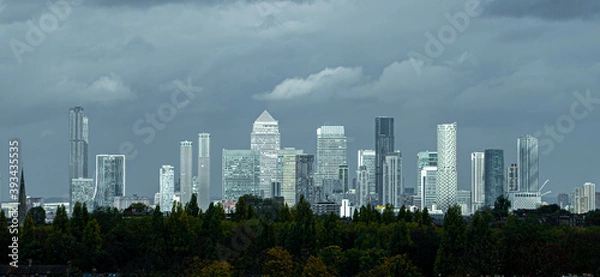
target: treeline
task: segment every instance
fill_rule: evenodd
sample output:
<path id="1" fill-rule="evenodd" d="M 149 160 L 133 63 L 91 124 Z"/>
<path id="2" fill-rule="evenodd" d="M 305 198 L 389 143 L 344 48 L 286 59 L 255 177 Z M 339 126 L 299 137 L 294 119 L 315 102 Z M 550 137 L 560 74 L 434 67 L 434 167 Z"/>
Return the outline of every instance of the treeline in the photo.
<path id="1" fill-rule="evenodd" d="M 126 276 L 414 276 L 559 276 L 565 273 L 580 274 L 589 273 L 600 277 L 600 228 L 598 222 L 599 214 L 590 213 L 587 227 L 552 226 L 542 222 L 532 214 L 523 218 L 507 214 L 506 205 L 497 205 L 500 209 L 478 212 L 467 221 L 461 216 L 459 207 L 451 207 L 446 214 L 442 226 L 435 226 L 427 211 L 412 213 L 402 207 L 397 215 L 389 205 L 382 214 L 372 206 L 363 207 L 350 219 L 341 219 L 334 215 L 315 217 L 308 203 L 303 199 L 294 207 L 283 206 L 272 200 L 246 196 L 239 199 L 234 213 L 227 217 L 221 205 L 212 205 L 205 211 L 200 210 L 194 196 L 187 206 L 174 205 L 167 217 L 159 209 L 152 210 L 137 203 L 123 213 L 113 208 L 98 209 L 90 213 L 85 206 L 77 203 L 70 219 L 62 206 L 51 225 L 44 224 L 39 209 L 29 213 L 23 226 L 19 231 L 19 262 L 25 264 L 70 264 L 73 272 L 119 272 Z M 8 233 L 6 217 L 2 213 L 0 223 L 4 227 L 0 239 L 4 245 L 9 245 L 13 236 Z M 3 262 L 9 264 L 8 248 L 4 247 Z"/>

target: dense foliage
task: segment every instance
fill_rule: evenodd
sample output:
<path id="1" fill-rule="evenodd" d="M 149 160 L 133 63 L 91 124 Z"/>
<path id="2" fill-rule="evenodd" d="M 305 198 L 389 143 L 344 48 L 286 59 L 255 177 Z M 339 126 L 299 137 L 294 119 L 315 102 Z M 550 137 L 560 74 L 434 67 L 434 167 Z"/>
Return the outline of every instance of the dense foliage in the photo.
<path id="1" fill-rule="evenodd" d="M 600 275 L 600 239 L 599 214 L 592 212 L 586 216 L 585 227 L 571 227 L 560 222 L 544 222 L 541 217 L 565 215 L 565 211 L 548 206 L 528 214 L 508 214 L 501 209 L 478 212 L 468 219 L 463 218 L 458 207 L 449 208 L 442 226 L 435 226 L 427 211 L 411 213 L 403 208 L 396 214 L 389 205 L 382 214 L 371 206 L 362 207 L 351 219 L 340 219 L 334 215 L 315 217 L 308 203 L 303 199 L 294 207 L 283 206 L 270 199 L 263 200 L 250 196 L 239 199 L 237 209 L 228 220 L 222 205 L 212 205 L 205 211 L 199 210 L 195 198 L 185 207 L 174 205 L 171 212 L 167 215 L 139 204 L 123 212 L 110 208 L 97 209 L 90 213 L 84 205 L 76 204 L 70 219 L 62 206 L 58 211 L 52 225 L 46 225 L 40 218 L 44 211 L 37 209 L 31 212 L 19 232 L 20 262 L 38 264 L 68 264 L 83 272 L 118 272 L 136 274 L 140 276 L 449 276 L 559 276 L 564 273 Z M 8 245 L 12 236 L 7 231 L 0 234 L 3 245 Z M 0 223 L 6 231 L 6 216 L 0 215 Z M 9 263 L 7 253 L 0 256 L 5 264 Z"/>

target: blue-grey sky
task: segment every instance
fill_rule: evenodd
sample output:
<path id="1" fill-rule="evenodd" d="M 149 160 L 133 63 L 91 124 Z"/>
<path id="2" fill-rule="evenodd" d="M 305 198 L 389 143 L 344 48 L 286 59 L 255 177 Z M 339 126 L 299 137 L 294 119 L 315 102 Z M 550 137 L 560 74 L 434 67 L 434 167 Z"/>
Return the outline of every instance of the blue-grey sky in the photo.
<path id="1" fill-rule="evenodd" d="M 252 123 L 266 108 L 279 122 L 283 146 L 303 149 L 310 154 L 316 152 L 316 129 L 322 125 L 345 125 L 348 138 L 348 160 L 352 172 L 356 167 L 356 150 L 374 148 L 374 117 L 382 115 L 395 117 L 396 147 L 403 152 L 405 187 L 415 187 L 417 151 L 436 149 L 436 124 L 458 122 L 458 171 L 460 188 L 470 189 L 470 152 L 494 148 L 504 149 L 506 165 L 516 162 L 516 138 L 523 134 L 537 134 L 540 140 L 540 180 L 551 179 L 545 190 L 568 192 L 587 181 L 600 182 L 599 143 L 600 98 L 599 1 L 494 0 L 468 0 L 454 1 L 424 0 L 200 1 L 55 1 L 30 1 L 0 0 L 0 142 L 19 136 L 30 196 L 68 196 L 68 109 L 73 106 L 82 106 L 90 120 L 90 173 L 95 155 L 117 153 L 124 144 L 133 146 L 138 155 L 127 161 L 127 193 L 152 197 L 158 189 L 158 168 L 165 163 L 179 167 L 179 141 L 193 140 L 196 157 L 198 132 L 211 132 L 212 195 L 220 195 L 222 149 L 249 149 Z M 8 199 L 8 146 L 1 148 L 2 200 Z M 155 127 L 146 123 L 146 115 L 161 112 L 166 112 Z M 174 98 L 181 103 L 172 117 L 168 113 Z M 148 128 L 152 129 L 156 136 L 148 137 Z M 558 126 L 552 134 L 550 126 Z"/>

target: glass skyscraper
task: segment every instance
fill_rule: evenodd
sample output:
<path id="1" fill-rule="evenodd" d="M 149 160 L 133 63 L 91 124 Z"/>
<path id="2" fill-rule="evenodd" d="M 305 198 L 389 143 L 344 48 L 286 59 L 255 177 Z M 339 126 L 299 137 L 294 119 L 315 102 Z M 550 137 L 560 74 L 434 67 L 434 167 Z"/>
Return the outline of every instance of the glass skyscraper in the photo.
<path id="1" fill-rule="evenodd" d="M 316 157 L 317 161 L 317 174 L 315 181 L 316 186 L 323 186 L 323 180 L 339 180 L 339 171 L 340 165 L 347 165 L 347 140 L 345 135 L 343 126 L 323 126 L 317 129 L 317 153 Z"/>
<path id="2" fill-rule="evenodd" d="M 260 186 L 258 195 L 267 198 L 272 198 L 271 186 L 272 182 L 276 181 L 277 175 L 277 156 L 280 149 L 281 141 L 278 125 L 278 122 L 266 110 L 254 121 L 251 136 L 251 150 L 256 150 L 260 151 Z"/>
<path id="3" fill-rule="evenodd" d="M 518 176 L 519 180 L 518 185 L 520 192 L 538 192 L 539 188 L 539 164 L 538 143 L 538 139 L 529 135 L 525 135 L 517 139 L 517 156 Z"/>
<path id="4" fill-rule="evenodd" d="M 493 207 L 496 200 L 499 196 L 504 194 L 504 186 L 505 182 L 504 175 L 504 161 L 503 150 L 495 149 L 489 149 L 485 151 L 484 173 L 485 177 L 485 206 Z"/>
<path id="5" fill-rule="evenodd" d="M 223 149 L 222 160 L 222 195 L 223 200 L 230 201 L 230 200 L 237 201 L 242 196 L 247 194 L 259 196 L 260 184 L 260 159 L 261 155 L 259 150 L 231 150 Z"/>
<path id="6" fill-rule="evenodd" d="M 286 148 L 278 151 L 278 176 L 277 180 L 281 183 L 281 195 L 284 199 L 284 202 L 288 204 L 291 208 L 296 203 L 297 185 L 298 182 L 297 177 L 297 155 L 303 154 L 303 150 L 292 148 Z"/>
<path id="7" fill-rule="evenodd" d="M 438 209 L 444 212 L 451 206 L 456 204 L 456 194 L 458 185 L 457 172 L 457 161 L 456 157 L 457 149 L 457 124 L 456 122 L 449 124 L 441 124 L 437 126 L 437 146 L 438 158 L 436 194 L 436 202 Z"/>
<path id="8" fill-rule="evenodd" d="M 69 181 L 70 203 L 72 208 L 74 205 L 73 196 L 72 194 L 73 190 L 72 185 L 73 179 L 85 178 L 89 178 L 88 169 L 89 169 L 88 162 L 88 142 L 89 131 L 88 118 L 84 115 L 84 111 L 82 107 L 72 107 L 69 112 Z"/>
<path id="9" fill-rule="evenodd" d="M 96 156 L 96 182 L 95 203 L 95 207 L 113 207 L 115 197 L 121 197 L 125 196 L 126 182 L 125 159 L 125 155 L 110 155 L 102 154 Z"/>
<path id="10" fill-rule="evenodd" d="M 382 196 L 383 188 L 383 168 L 386 155 L 395 151 L 394 145 L 395 141 L 394 134 L 394 121 L 393 117 L 375 117 L 375 152 L 376 156 L 375 173 L 375 191 L 377 195 L 379 205 L 384 205 Z"/>
<path id="11" fill-rule="evenodd" d="M 180 192 L 181 194 L 180 201 L 183 207 L 191 200 L 191 198 L 193 191 L 192 175 L 193 175 L 192 169 L 193 157 L 192 141 L 182 141 L 180 144 Z"/>
<path id="12" fill-rule="evenodd" d="M 366 177 L 368 178 L 365 189 L 361 190 L 361 195 L 364 194 L 365 198 L 371 193 L 375 193 L 376 190 L 375 183 L 376 182 L 375 173 L 376 156 L 374 150 L 358 150 L 358 170 L 360 171 L 362 166 L 365 166 L 365 170 L 367 171 Z M 357 178 L 357 182 L 360 181 L 360 178 Z"/>
<path id="13" fill-rule="evenodd" d="M 437 199 L 437 166 L 425 166 L 420 170 L 419 175 L 421 178 L 419 185 L 421 189 L 420 194 L 420 209 L 429 208 L 427 209 L 432 210 L 432 205 L 436 203 Z"/>
<path id="14" fill-rule="evenodd" d="M 471 155 L 471 201 L 472 205 L 471 209 L 473 212 L 477 211 L 484 206 L 485 202 L 485 152 L 472 152 Z"/>
<path id="15" fill-rule="evenodd" d="M 436 167 L 437 169 L 437 165 L 438 157 L 437 152 L 429 151 L 422 151 L 417 154 L 418 161 L 418 165 L 417 174 L 418 175 L 417 182 L 417 195 L 419 198 L 422 194 L 422 186 L 421 188 L 422 180 L 423 176 L 420 174 L 425 167 Z"/>
<path id="16" fill-rule="evenodd" d="M 396 151 L 387 155 L 386 155 L 384 164 L 383 169 L 383 187 L 382 194 L 383 204 L 391 204 L 397 207 L 401 207 L 402 181 L 402 155 L 400 151 Z"/>
<path id="17" fill-rule="evenodd" d="M 199 133 L 198 138 L 198 196 L 197 194 L 199 208 L 205 211 L 208 209 L 210 202 L 211 197 L 210 192 L 210 133 Z"/>
<path id="18" fill-rule="evenodd" d="M 160 211 L 165 212 L 170 212 L 172 209 L 174 199 L 174 195 L 175 191 L 174 186 L 175 181 L 174 174 L 174 167 L 170 165 L 163 165 L 159 171 L 159 188 L 160 194 L 159 192 L 160 197 L 159 201 L 160 207 Z"/>
<path id="19" fill-rule="evenodd" d="M 95 186 L 94 179 L 88 178 L 77 178 L 72 180 L 71 191 L 72 198 L 72 202 L 75 203 L 79 202 L 82 204 L 86 204 L 87 209 L 90 211 L 94 210 L 94 200 Z M 74 207 L 72 205 L 71 209 Z"/>
<path id="20" fill-rule="evenodd" d="M 296 155 L 296 159 L 295 163 L 296 167 L 296 188 L 295 205 L 299 200 L 302 194 L 308 202 L 312 204 L 316 202 L 315 197 L 316 199 L 314 184 L 313 180 L 314 174 L 313 166 L 314 164 L 314 155 L 308 154 L 299 154 L 301 155 Z"/>

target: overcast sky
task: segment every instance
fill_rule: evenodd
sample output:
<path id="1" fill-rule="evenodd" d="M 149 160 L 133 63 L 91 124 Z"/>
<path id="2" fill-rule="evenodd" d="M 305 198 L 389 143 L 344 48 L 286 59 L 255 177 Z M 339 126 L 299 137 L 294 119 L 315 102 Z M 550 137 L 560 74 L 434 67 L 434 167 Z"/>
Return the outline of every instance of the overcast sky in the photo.
<path id="1" fill-rule="evenodd" d="M 163 163 L 179 167 L 179 141 L 192 139 L 196 158 L 198 132 L 211 132 L 211 180 L 213 197 L 221 194 L 221 149 L 249 149 L 252 123 L 266 108 L 279 123 L 283 146 L 303 149 L 309 153 L 316 153 L 316 129 L 323 125 L 345 125 L 348 141 L 348 158 L 352 177 L 356 168 L 356 150 L 374 148 L 374 117 L 383 115 L 395 117 L 396 148 L 402 151 L 405 187 L 416 186 L 416 152 L 436 149 L 436 124 L 458 122 L 458 166 L 459 188 L 470 189 L 470 152 L 494 148 L 504 150 L 506 165 L 516 162 L 516 138 L 523 134 L 537 134 L 540 140 L 540 180 L 551 179 L 544 191 L 568 192 L 587 181 L 600 182 L 599 142 L 600 100 L 599 1 L 500 0 L 492 1 L 391 0 L 237 1 L 60 1 L 49 7 L 45 1 L 0 1 L 0 141 L 19 136 L 26 171 L 27 193 L 33 196 L 68 196 L 68 109 L 73 106 L 83 106 L 90 122 L 90 172 L 94 172 L 94 155 L 119 153 L 124 144 L 138 154 L 127 160 L 127 193 L 152 197 L 158 189 L 158 170 Z M 8 200 L 8 146 L 1 148 L 2 200 Z M 145 122 L 147 114 L 164 113 L 155 126 Z M 555 134 L 543 134 L 545 126 L 558 126 Z M 194 157 L 194 174 L 198 164 Z"/>

